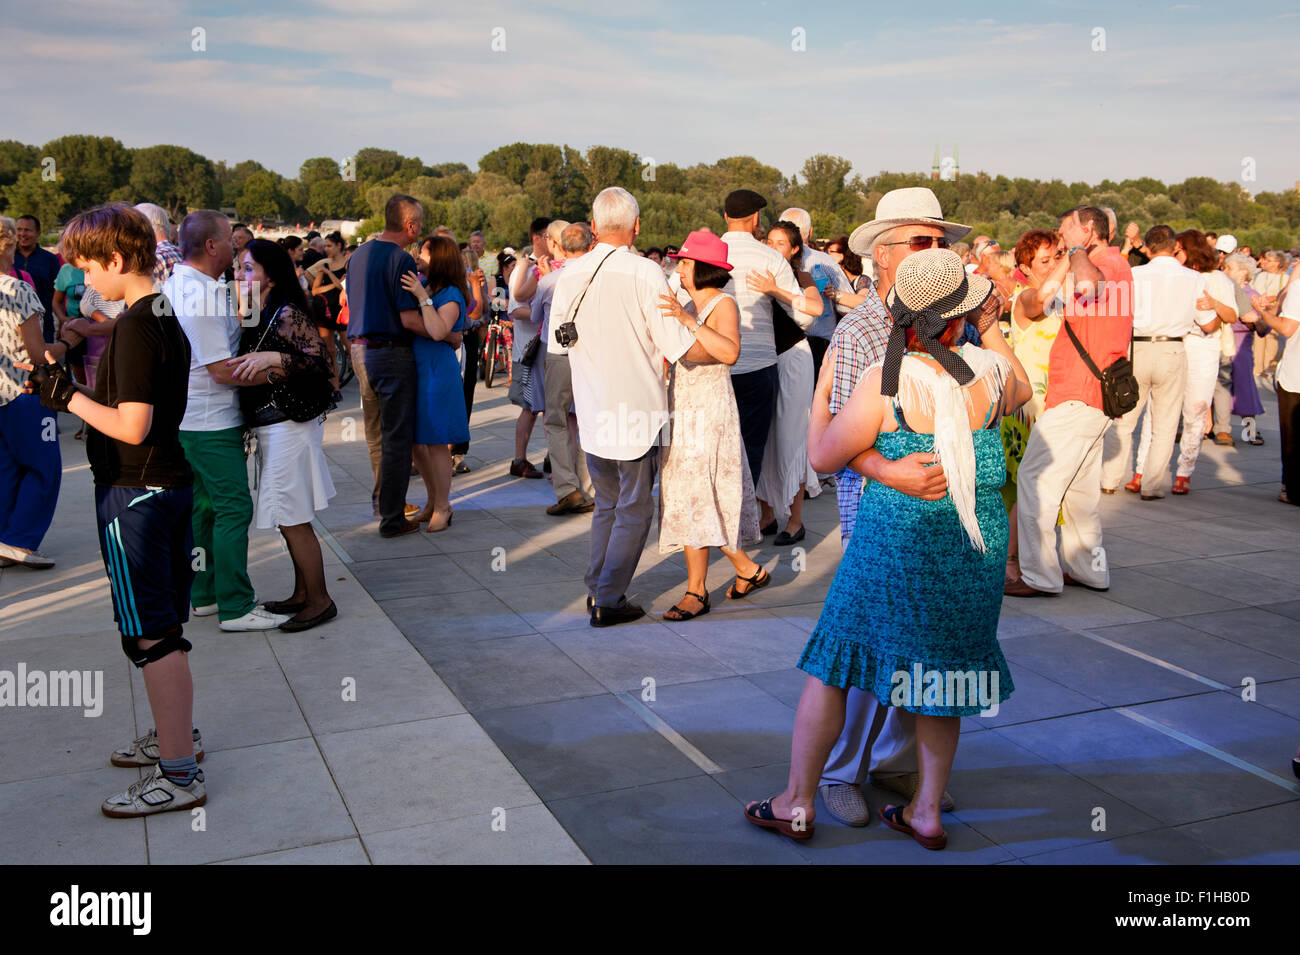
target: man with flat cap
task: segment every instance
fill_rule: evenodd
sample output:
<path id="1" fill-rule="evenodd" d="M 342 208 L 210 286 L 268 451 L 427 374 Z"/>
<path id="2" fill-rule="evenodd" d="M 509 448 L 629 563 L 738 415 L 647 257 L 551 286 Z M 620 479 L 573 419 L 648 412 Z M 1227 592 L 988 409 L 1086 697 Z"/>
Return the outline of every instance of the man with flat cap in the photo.
<path id="1" fill-rule="evenodd" d="M 777 356 L 773 331 L 773 299 L 769 293 L 757 291 L 753 285 L 770 283 L 797 302 L 805 296 L 788 263 L 781 254 L 756 238 L 760 225 L 760 211 L 768 204 L 762 196 L 750 190 L 740 189 L 730 193 L 723 204 L 727 230 L 721 238 L 728 245 L 728 260 L 733 266 L 732 281 L 724 290 L 735 296 L 740 312 L 740 356 L 730 370 L 738 409 L 743 442 L 753 480 L 757 485 L 778 390 Z M 795 320 L 807 331 L 818 317 L 796 308 L 791 311 Z M 747 281 L 751 272 L 756 282 Z"/>

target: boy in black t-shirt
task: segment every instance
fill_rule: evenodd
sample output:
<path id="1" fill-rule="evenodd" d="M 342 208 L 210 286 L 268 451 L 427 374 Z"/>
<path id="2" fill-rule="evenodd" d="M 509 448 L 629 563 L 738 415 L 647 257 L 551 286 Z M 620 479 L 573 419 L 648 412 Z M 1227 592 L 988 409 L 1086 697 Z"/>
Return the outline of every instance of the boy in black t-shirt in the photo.
<path id="1" fill-rule="evenodd" d="M 190 359 L 189 344 L 165 297 L 153 293 L 154 231 L 142 214 L 124 205 L 107 205 L 78 214 L 66 227 L 62 239 L 63 257 L 85 271 L 87 283 L 109 300 L 125 299 L 126 304 L 109 339 L 93 394 L 71 381 L 47 352 L 47 364 L 33 369 L 29 385 L 40 390 L 42 405 L 82 417 L 89 427 L 87 450 L 94 478 L 98 531 L 124 653 L 142 670 L 156 729 L 110 757 L 113 765 L 158 767 L 101 806 L 104 815 L 128 818 L 204 805 L 206 801 L 205 779 L 196 762 L 203 757 L 198 731 L 192 727 L 193 687 L 187 654 L 193 646 L 181 636 L 189 614 L 192 475 L 177 436 L 186 405 Z"/>

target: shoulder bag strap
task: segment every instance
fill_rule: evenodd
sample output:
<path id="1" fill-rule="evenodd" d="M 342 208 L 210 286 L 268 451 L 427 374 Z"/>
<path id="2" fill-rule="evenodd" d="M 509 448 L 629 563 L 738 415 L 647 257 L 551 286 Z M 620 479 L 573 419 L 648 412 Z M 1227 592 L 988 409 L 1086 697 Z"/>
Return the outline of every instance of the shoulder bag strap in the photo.
<path id="1" fill-rule="evenodd" d="M 1102 374 L 1098 367 L 1083 346 L 1075 334 L 1068 319 L 1063 319 L 1063 323 L 1068 334 L 1075 348 L 1091 372 L 1098 380 L 1102 380 Z"/>

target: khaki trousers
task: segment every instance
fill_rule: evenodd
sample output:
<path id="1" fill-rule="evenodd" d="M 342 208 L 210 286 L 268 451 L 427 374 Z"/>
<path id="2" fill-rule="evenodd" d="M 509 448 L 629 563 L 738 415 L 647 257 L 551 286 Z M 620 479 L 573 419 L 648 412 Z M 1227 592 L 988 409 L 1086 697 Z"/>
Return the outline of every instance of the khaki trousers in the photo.
<path id="1" fill-rule="evenodd" d="M 1145 409 L 1151 429 L 1151 447 L 1144 460 L 1140 452 L 1136 470 L 1142 474 L 1142 495 L 1164 496 L 1169 486 L 1169 466 L 1186 389 L 1187 367 L 1183 342 L 1133 342 L 1133 369 L 1139 385 L 1139 401 L 1133 410 L 1116 421 L 1111 436 L 1106 439 L 1107 446 L 1101 480 L 1101 487 L 1113 490 L 1126 482 L 1130 472 L 1133 433 Z"/>
<path id="2" fill-rule="evenodd" d="M 552 483 L 558 501 L 575 491 L 580 491 L 587 501 L 594 500 L 594 490 L 588 471 L 586 458 L 569 429 L 569 413 L 573 403 L 572 375 L 568 356 L 547 354 L 544 359 L 545 408 L 543 420 L 552 472 Z"/>

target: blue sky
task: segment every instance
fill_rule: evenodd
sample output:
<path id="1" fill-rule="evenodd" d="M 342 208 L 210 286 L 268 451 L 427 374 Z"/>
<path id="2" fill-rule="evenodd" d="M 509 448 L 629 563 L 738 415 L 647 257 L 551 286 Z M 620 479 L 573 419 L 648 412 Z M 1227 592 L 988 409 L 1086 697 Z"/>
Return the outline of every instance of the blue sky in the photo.
<path id="1" fill-rule="evenodd" d="M 158 3 L 154 0 L 25 4 L 0 0 L 10 51 L 19 51 L 23 68 L 4 71 L 4 136 L 38 144 L 72 131 L 114 136 L 132 147 L 174 142 L 230 163 L 251 157 L 288 176 L 311 156 L 345 157 L 364 145 L 390 148 L 434 162 L 475 162 L 489 149 L 515 141 L 618 145 L 655 160 L 685 165 L 748 153 L 791 174 L 814 152 L 844 155 L 862 172 L 929 169 L 937 139 L 948 156 L 957 143 L 962 170 L 1092 182 L 1149 175 L 1171 182 L 1196 174 L 1241 181 L 1244 160 L 1254 159 L 1253 191 L 1291 188 L 1300 177 L 1300 10 L 1285 4 L 970 3 L 644 2 L 451 3 L 410 0 L 315 0 Z M 206 30 L 206 50 L 192 50 L 195 28 Z"/>

